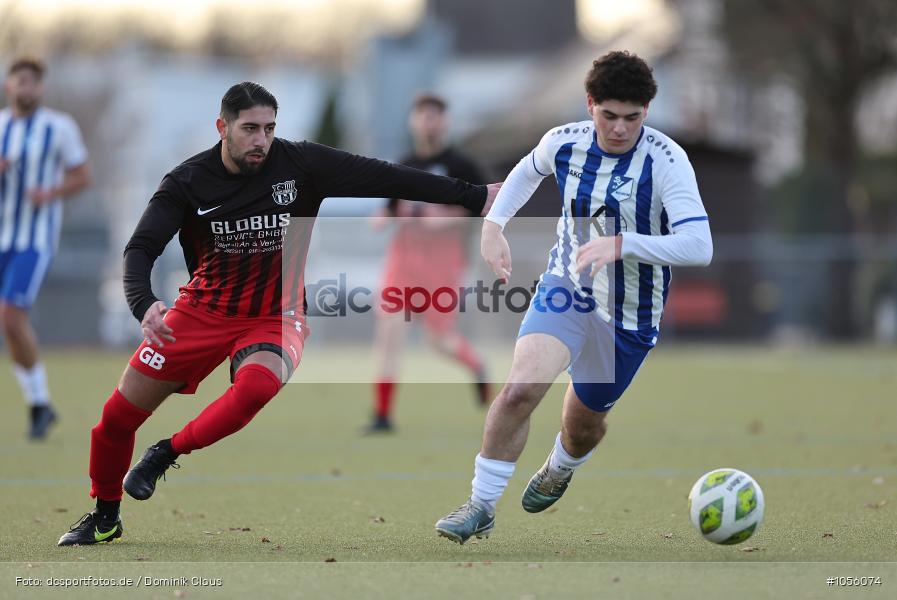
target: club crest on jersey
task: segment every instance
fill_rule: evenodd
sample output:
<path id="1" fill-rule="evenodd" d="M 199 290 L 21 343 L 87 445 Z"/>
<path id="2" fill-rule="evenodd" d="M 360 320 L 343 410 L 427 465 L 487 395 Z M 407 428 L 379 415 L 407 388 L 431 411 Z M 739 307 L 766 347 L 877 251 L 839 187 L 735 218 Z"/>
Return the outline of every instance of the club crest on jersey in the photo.
<path id="1" fill-rule="evenodd" d="M 291 180 L 282 183 L 278 183 L 272 186 L 273 191 L 272 196 L 276 204 L 284 206 L 293 203 L 297 197 L 297 191 L 295 188 L 295 180 Z"/>
<path id="2" fill-rule="evenodd" d="M 627 177 L 619 175 L 615 175 L 608 186 L 610 194 L 618 201 L 623 201 L 631 197 L 633 189 L 634 181 L 632 177 Z"/>

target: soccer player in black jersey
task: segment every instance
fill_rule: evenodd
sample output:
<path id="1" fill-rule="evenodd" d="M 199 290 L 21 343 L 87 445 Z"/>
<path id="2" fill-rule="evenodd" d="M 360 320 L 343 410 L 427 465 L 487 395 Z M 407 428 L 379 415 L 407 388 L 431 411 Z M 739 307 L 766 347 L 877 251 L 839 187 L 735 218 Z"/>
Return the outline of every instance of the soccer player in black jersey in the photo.
<path id="1" fill-rule="evenodd" d="M 140 322 L 145 339 L 132 357 L 91 434 L 89 471 L 96 507 L 59 539 L 59 546 L 113 541 L 123 535 L 119 507 L 124 490 L 138 500 L 152 496 L 157 481 L 179 456 L 207 446 L 241 429 L 277 394 L 299 362 L 305 337 L 303 269 L 312 221 L 325 197 L 400 197 L 428 202 L 453 203 L 484 215 L 501 184 L 478 185 L 348 153 L 309 142 L 292 142 L 274 137 L 277 100 L 258 83 L 245 82 L 232 86 L 223 97 L 216 125 L 222 140 L 215 146 L 187 160 L 164 177 L 124 251 L 125 296 L 134 315 Z M 232 386 L 180 431 L 148 448 L 129 472 L 137 429 L 171 393 L 194 393 L 199 383 L 219 364 L 230 358 Z M 149 276 L 155 260 L 177 233 L 191 277 L 170 309 L 152 293 Z"/>
<path id="2" fill-rule="evenodd" d="M 445 287 L 456 289 L 463 286 L 463 279 L 468 267 L 467 249 L 470 231 L 470 213 L 462 207 L 437 204 L 425 204 L 392 198 L 384 211 L 385 215 L 398 217 L 399 224 L 389 244 L 380 285 L 380 291 L 424 288 L 430 295 Z M 404 165 L 477 183 L 486 182 L 483 171 L 473 160 L 449 144 L 447 137 L 448 127 L 447 103 L 441 96 L 423 92 L 414 98 L 408 123 L 413 143 L 413 150 L 400 161 Z M 377 373 L 373 388 L 374 406 L 372 422 L 363 430 L 367 434 L 393 431 L 392 409 L 397 377 L 407 326 L 401 313 L 378 310 L 377 315 L 375 354 Z M 432 306 L 414 317 L 423 324 L 427 342 L 442 355 L 467 368 L 475 381 L 478 403 L 487 406 L 490 396 L 484 362 L 457 326 L 458 310 L 439 310 Z"/>

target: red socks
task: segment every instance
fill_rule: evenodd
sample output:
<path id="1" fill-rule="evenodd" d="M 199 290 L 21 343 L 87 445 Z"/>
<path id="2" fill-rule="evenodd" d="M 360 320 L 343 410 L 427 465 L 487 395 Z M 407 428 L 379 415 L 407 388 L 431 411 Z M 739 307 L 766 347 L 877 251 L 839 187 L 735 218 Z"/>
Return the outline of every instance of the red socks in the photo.
<path id="1" fill-rule="evenodd" d="M 233 385 L 219 398 L 208 406 L 193 420 L 171 438 L 171 445 L 177 454 L 187 454 L 194 450 L 208 446 L 223 438 L 240 430 L 277 394 L 281 387 L 281 380 L 267 368 L 256 364 L 250 364 L 238 369 Z"/>
<path id="2" fill-rule="evenodd" d="M 451 352 L 451 356 L 466 367 L 478 377 L 482 376 L 483 370 L 482 362 L 470 343 L 463 337 L 458 335 L 455 347 Z M 382 419 L 389 419 L 391 412 L 395 388 L 395 383 L 391 380 L 383 379 L 375 383 L 375 416 Z"/>
<path id="3" fill-rule="evenodd" d="M 122 482 L 130 466 L 135 442 L 135 432 L 152 413 L 134 406 L 116 389 L 104 405 L 100 421 L 91 431 L 91 438 L 89 472 L 92 484 L 90 496 L 109 501 L 122 500 Z"/>
<path id="4" fill-rule="evenodd" d="M 245 426 L 280 389 L 281 385 L 279 378 L 265 367 L 252 364 L 239 369 L 234 384 L 217 400 L 207 407 L 179 433 L 175 434 L 171 441 L 173 449 L 181 455 L 209 445 Z M 119 501 L 122 497 L 122 483 L 131 463 L 135 442 L 136 431 L 152 413 L 134 406 L 116 389 L 104 405 L 100 421 L 91 431 L 89 472 L 92 484 L 90 496 L 107 501 Z"/>
<path id="5" fill-rule="evenodd" d="M 389 380 L 380 380 L 375 384 L 376 392 L 376 407 L 375 405 L 376 416 L 383 419 L 388 419 L 390 415 L 393 398 L 393 393 L 395 385 L 393 381 Z"/>

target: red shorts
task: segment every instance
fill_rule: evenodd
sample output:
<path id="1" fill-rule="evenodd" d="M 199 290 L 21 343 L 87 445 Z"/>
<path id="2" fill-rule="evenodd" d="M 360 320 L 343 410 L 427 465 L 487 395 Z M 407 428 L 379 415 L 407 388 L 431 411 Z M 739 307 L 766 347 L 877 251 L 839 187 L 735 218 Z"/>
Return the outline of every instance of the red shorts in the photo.
<path id="1" fill-rule="evenodd" d="M 177 392 L 184 394 L 195 393 L 200 382 L 228 357 L 233 362 L 235 355 L 245 348 L 257 344 L 268 344 L 282 349 L 282 357 L 290 366 L 290 372 L 296 368 L 300 361 L 307 329 L 303 319 L 285 316 L 247 317 L 226 317 L 191 307 L 179 298 L 164 318 L 166 323 L 173 331 L 174 343 L 165 343 L 164 347 L 158 348 L 143 342 L 129 361 L 130 366 L 150 378 L 166 381 L 183 381 L 187 384 Z"/>
<path id="2" fill-rule="evenodd" d="M 402 290 L 418 287 L 423 288 L 431 295 L 441 288 L 449 288 L 457 291 L 462 284 L 467 267 L 466 249 L 463 240 L 456 235 L 443 235 L 439 244 L 414 243 L 402 238 L 395 239 L 388 249 L 386 262 L 381 282 L 381 292 L 392 287 Z M 416 319 L 422 319 L 425 327 L 438 333 L 443 333 L 455 328 L 458 315 L 458 310 L 441 311 L 431 307 L 423 312 L 414 314 Z"/>

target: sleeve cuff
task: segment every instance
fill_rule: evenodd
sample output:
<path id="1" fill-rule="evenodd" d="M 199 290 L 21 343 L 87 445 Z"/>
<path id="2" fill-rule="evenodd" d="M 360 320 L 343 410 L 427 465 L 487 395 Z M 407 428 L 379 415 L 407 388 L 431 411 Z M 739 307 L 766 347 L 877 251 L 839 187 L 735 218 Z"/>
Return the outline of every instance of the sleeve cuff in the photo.
<path id="1" fill-rule="evenodd" d="M 142 323 L 143 318 L 148 309 L 155 303 L 160 300 L 154 297 L 150 297 L 136 304 L 132 312 L 132 313 L 137 320 Z"/>
<path id="2" fill-rule="evenodd" d="M 488 193 L 488 189 L 486 185 L 474 185 L 475 190 L 468 201 L 464 205 L 465 208 L 478 215 L 482 214 L 483 209 L 485 206 Z"/>
<path id="3" fill-rule="evenodd" d="M 500 217 L 491 215 L 487 215 L 484 219 L 496 224 L 503 230 L 510 219 L 507 217 Z"/>

